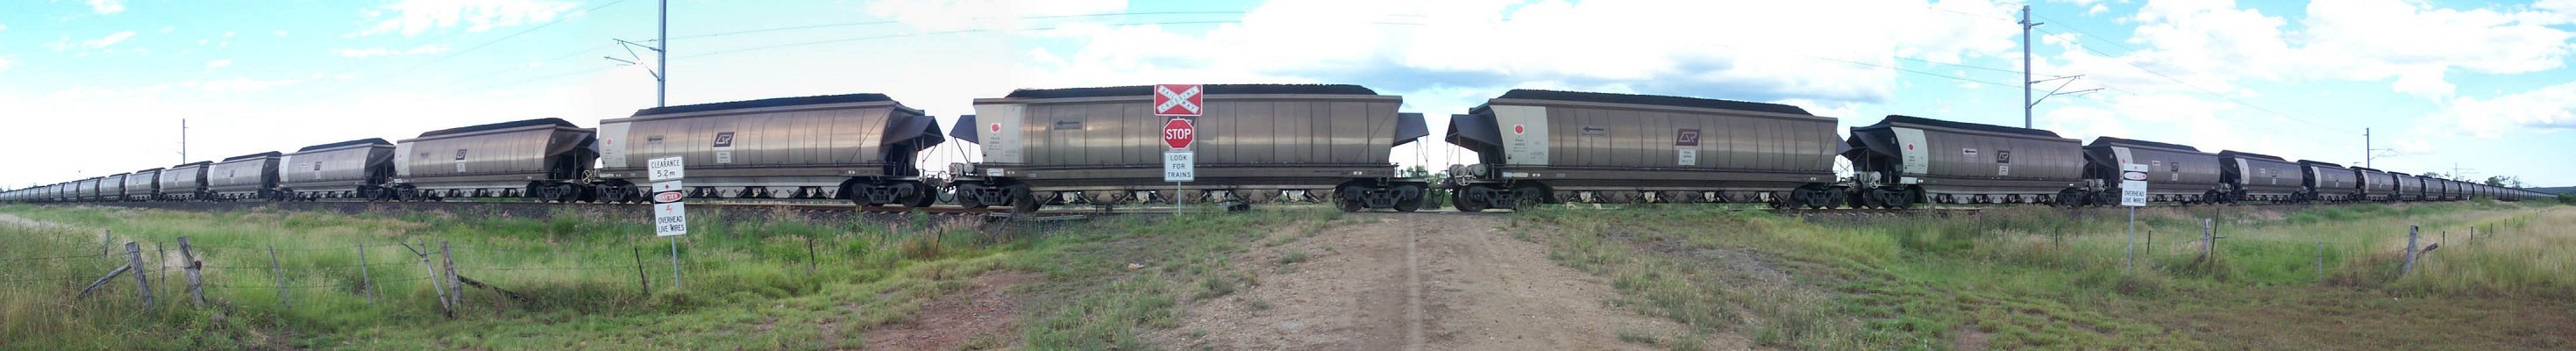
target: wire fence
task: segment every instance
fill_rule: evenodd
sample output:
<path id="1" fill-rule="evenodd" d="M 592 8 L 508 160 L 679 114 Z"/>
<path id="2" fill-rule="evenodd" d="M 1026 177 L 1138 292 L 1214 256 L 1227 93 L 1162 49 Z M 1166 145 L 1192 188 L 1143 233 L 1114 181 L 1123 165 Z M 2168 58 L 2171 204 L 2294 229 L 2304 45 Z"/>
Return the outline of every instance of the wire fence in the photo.
<path id="1" fill-rule="evenodd" d="M 0 289 L 62 292 L 66 297 L 97 299 L 93 291 L 115 295 L 136 295 L 193 305 L 201 295 L 208 304 L 254 303 L 286 309 L 345 308 L 355 305 L 349 297 L 363 297 L 368 308 L 387 308 L 386 302 L 415 311 L 430 307 L 454 317 L 457 308 L 511 303 L 584 304 L 580 299 L 609 295 L 627 301 L 648 301 L 657 289 L 697 288 L 694 292 L 723 292 L 739 289 L 761 289 L 756 284 L 803 286 L 823 280 L 814 274 L 824 260 L 858 261 L 870 250 L 905 250 L 889 240 L 903 235 L 841 232 L 688 239 L 678 245 L 656 238 L 567 245 L 490 242 L 471 243 L 419 240 L 316 246 L 307 241 L 294 245 L 190 244 L 185 236 L 166 242 L 146 241 L 116 242 L 125 238 L 101 234 L 99 252 L 0 258 Z M 422 305 L 426 297 L 435 297 L 438 301 Z"/>

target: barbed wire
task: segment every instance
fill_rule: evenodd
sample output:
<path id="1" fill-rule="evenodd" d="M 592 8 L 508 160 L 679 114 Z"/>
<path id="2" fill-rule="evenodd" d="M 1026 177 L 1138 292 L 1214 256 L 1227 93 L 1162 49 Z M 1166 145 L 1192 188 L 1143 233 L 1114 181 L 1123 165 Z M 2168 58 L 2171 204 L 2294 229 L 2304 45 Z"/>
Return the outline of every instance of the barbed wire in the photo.
<path id="1" fill-rule="evenodd" d="M 463 271 L 531 271 L 554 270 L 594 270 L 617 269 L 636 269 L 638 265 L 619 265 L 615 266 L 558 266 L 518 267 L 459 267 L 458 270 Z"/>
<path id="2" fill-rule="evenodd" d="M 0 283 L 42 282 L 67 281 L 74 281 L 88 279 L 98 279 L 95 277 L 91 277 L 73 276 L 71 277 L 49 278 L 34 278 L 7 280 L 0 280 Z"/>
<path id="3" fill-rule="evenodd" d="M 34 261 L 55 260 L 70 259 L 85 258 L 102 257 L 107 256 L 102 254 L 92 254 L 90 255 L 62 256 L 44 257 L 18 258 L 4 259 L 0 259 L 0 262 L 13 262 Z"/>

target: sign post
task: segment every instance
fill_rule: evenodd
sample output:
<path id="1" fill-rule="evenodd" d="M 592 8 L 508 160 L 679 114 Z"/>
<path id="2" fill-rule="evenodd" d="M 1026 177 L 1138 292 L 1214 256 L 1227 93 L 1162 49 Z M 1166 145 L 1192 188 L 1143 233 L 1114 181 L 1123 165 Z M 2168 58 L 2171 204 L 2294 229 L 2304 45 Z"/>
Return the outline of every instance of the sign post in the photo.
<path id="1" fill-rule="evenodd" d="M 654 225 L 657 236 L 670 238 L 670 252 L 673 269 L 672 285 L 676 290 L 681 288 L 681 263 L 677 255 L 678 237 L 687 233 L 683 185 L 684 171 L 684 158 L 677 156 L 649 159 L 649 180 L 653 182 L 651 200 L 654 207 Z"/>
<path id="2" fill-rule="evenodd" d="M 1171 117 L 1162 128 L 1163 141 L 1171 148 L 1164 153 L 1164 180 L 1176 183 L 1173 195 L 1176 216 L 1182 214 L 1185 202 L 1183 183 L 1194 181 L 1195 175 L 1193 146 L 1196 135 L 1192 118 L 1203 115 L 1205 107 L 1203 86 L 1195 84 L 1159 84 L 1154 87 L 1153 102 L 1155 114 L 1159 116 Z"/>
<path id="3" fill-rule="evenodd" d="M 1185 203 L 1183 184 L 1195 180 L 1194 152 L 1188 148 L 1194 143 L 1195 135 L 1194 125 L 1187 119 L 1173 118 L 1163 127 L 1164 141 L 1172 148 L 1164 153 L 1164 180 L 1175 183 L 1175 190 L 1172 195 L 1175 202 L 1175 215 L 1181 214 Z"/>
<path id="4" fill-rule="evenodd" d="M 2147 188 L 2146 173 L 2149 169 L 2148 165 L 2138 164 L 2122 164 L 2122 182 L 2119 189 L 2121 193 L 2121 205 L 2127 207 L 2129 211 L 2128 240 L 2127 247 L 2124 251 L 2124 269 L 2134 271 L 2134 251 L 2136 243 L 2136 230 L 2135 225 L 2137 208 L 2147 204 Z"/>

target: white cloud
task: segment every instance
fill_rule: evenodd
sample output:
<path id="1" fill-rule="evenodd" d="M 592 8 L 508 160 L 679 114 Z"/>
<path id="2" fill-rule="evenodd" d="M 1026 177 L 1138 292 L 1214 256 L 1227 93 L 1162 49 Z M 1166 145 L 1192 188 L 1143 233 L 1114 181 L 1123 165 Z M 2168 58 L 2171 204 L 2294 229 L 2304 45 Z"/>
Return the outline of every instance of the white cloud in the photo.
<path id="1" fill-rule="evenodd" d="M 529 0 L 472 0 L 450 1 L 426 0 L 403 0 L 367 11 L 368 18 L 377 22 L 375 26 L 354 34 L 360 36 L 394 33 L 410 36 L 429 30 L 464 25 L 467 31 L 478 32 L 493 29 L 555 20 L 558 16 L 565 16 L 576 7 L 576 3 L 568 2 Z"/>
<path id="2" fill-rule="evenodd" d="M 289 35 L 289 31 L 283 30 L 277 30 L 272 33 L 276 36 L 284 37 Z"/>
<path id="3" fill-rule="evenodd" d="M 448 51 L 450 47 L 443 44 L 428 44 L 406 49 L 380 48 L 350 49 L 336 49 L 332 51 L 335 55 L 351 58 L 363 58 L 383 56 L 393 56 L 427 54 L 435 54 Z"/>
<path id="4" fill-rule="evenodd" d="M 233 64 L 233 61 L 228 59 L 211 60 L 204 65 L 208 68 L 220 68 L 227 67 Z"/>
<path id="5" fill-rule="evenodd" d="M 175 32 L 176 28 L 175 26 L 165 26 L 156 31 L 156 32 L 160 34 L 169 34 Z"/>
<path id="6" fill-rule="evenodd" d="M 0 31 L 5 31 L 8 27 L 4 24 L 0 24 Z"/>
<path id="7" fill-rule="evenodd" d="M 1895 56 L 1951 63 L 1973 58 L 2000 57 L 2016 48 L 2014 24 L 1935 12 L 1926 5 L 1956 12 L 2001 15 L 2008 12 L 2006 4 L 1983 1 L 1869 1 L 1857 4 L 1786 1 L 1737 3 L 1634 1 L 1541 2 L 1527 3 L 1481 0 L 1410 2 L 1346 1 L 1269 1 L 1243 16 L 1240 23 L 1219 24 L 1208 30 L 1150 25 L 1071 25 L 1042 35 L 1074 38 L 1084 46 L 1071 50 L 1032 49 L 1032 71 L 1025 75 L 1055 86 L 1147 83 L 1159 79 L 1189 79 L 1206 82 L 1376 81 L 1380 89 L 1410 90 L 1459 85 L 1486 88 L 1534 87 L 1703 96 L 1744 100 L 1882 101 L 1891 97 L 1896 71 L 1868 65 L 1895 66 Z M 1836 13 L 1835 25 L 1819 26 L 1808 19 L 1781 13 Z"/>
<path id="8" fill-rule="evenodd" d="M 2442 77 L 2450 70 L 2495 74 L 2527 73 L 2562 68 L 2576 46 L 2568 43 L 2576 34 L 2566 29 L 2549 27 L 2548 14 L 2565 19 L 2576 6 L 2563 1 L 2533 5 L 2538 9 L 2481 9 L 2459 10 L 2400 0 L 2315 1 L 2308 6 L 2304 30 L 2297 36 L 2305 41 L 2297 65 L 2310 75 L 2353 80 L 2374 80 L 2396 78 L 2391 87 L 2401 92 L 2432 98 L 2448 97 L 2455 88 Z"/>
<path id="9" fill-rule="evenodd" d="M 17 63 L 13 56 L 0 56 L 0 71 L 6 71 L 14 67 Z"/>
<path id="10" fill-rule="evenodd" d="M 300 83 L 299 81 L 289 80 L 261 80 L 237 77 L 229 79 L 200 82 L 194 81 L 187 82 L 188 85 L 192 85 L 209 92 L 221 93 L 250 91 Z"/>
<path id="11" fill-rule="evenodd" d="M 95 13 L 104 15 L 120 13 L 125 10 L 121 0 L 88 0 L 87 3 L 92 8 Z"/>
<path id="12" fill-rule="evenodd" d="M 135 35 L 133 31 L 120 31 L 98 39 L 83 41 L 80 46 L 88 48 L 105 48 L 122 42 Z"/>
<path id="13" fill-rule="evenodd" d="M 892 18 L 903 24 L 931 31 L 946 31 L 979 28 L 1021 28 L 1028 18 L 1121 13 L 1127 6 L 1126 0 L 883 0 L 867 4 L 864 9 L 870 15 L 883 18 Z"/>
<path id="14" fill-rule="evenodd" d="M 2463 133 L 2482 138 L 2496 138 L 2511 130 L 2527 129 L 2558 130 L 2576 129 L 2576 81 L 2488 99 L 2479 99 L 2463 97 L 2452 99 L 2443 110 L 2433 116 L 2434 120 L 2455 123 Z"/>
<path id="15" fill-rule="evenodd" d="M 2086 12 L 2087 16 L 2099 15 L 2107 12 L 2109 9 L 2105 4 L 2093 4 Z"/>

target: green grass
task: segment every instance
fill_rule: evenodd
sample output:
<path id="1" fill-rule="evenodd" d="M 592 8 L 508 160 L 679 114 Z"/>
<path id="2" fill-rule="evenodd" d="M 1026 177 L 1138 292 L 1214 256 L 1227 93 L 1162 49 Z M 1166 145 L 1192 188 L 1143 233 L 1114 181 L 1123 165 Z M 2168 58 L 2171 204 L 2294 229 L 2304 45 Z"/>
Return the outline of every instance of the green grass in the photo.
<path id="1" fill-rule="evenodd" d="M 514 218 L 486 213 L 326 214 L 265 211 L 193 212 L 20 206 L 0 207 L 0 212 L 83 229 L 39 229 L 0 225 L 0 259 L 64 252 L 97 252 L 98 229 L 113 231 L 118 242 L 138 241 L 176 251 L 176 238 L 188 236 L 206 265 L 209 307 L 174 299 L 177 290 L 162 284 L 161 308 L 137 312 L 130 281 L 110 285 L 103 294 L 76 301 L 64 296 L 65 283 L 0 284 L 0 337 L 10 345 L 54 349 L 211 349 L 262 348 L 449 349 L 863 349 L 860 334 L 871 327 L 908 319 L 929 299 L 967 287 L 969 279 L 992 269 L 1041 272 L 1049 279 L 1026 288 L 1048 303 L 1031 303 L 1025 334 L 970 340 L 978 348 L 1023 343 L 1041 349 L 1139 347 L 1136 327 L 1169 327 L 1183 299 L 1223 296 L 1257 281 L 1222 271 L 1229 254 L 1267 234 L 1254 228 L 1337 214 L 1263 213 L 1180 217 L 1110 217 L 1073 225 L 986 226 L 970 220 L 917 215 L 888 221 L 814 222 L 786 213 L 692 213 L 691 234 L 678 239 L 685 288 L 672 287 L 669 241 L 651 237 L 649 227 L 590 213 L 559 211 L 543 218 Z M 398 243 L 448 244 L 463 275 L 529 297 L 523 301 L 468 287 L 454 319 L 446 317 L 419 258 Z M 29 275 L 96 275 L 116 265 L 96 258 L 36 270 L 0 272 L 0 281 Z M 268 250 L 273 245 L 285 275 L 271 274 Z M 379 296 L 371 306 L 362 288 L 371 276 Z M 368 273 L 358 273 L 362 249 Z"/>
<path id="2" fill-rule="evenodd" d="M 1070 230 L 1077 234 L 1047 238 L 1051 242 L 1083 242 L 1097 245 L 1061 245 L 1063 249 L 1046 251 L 1038 261 L 1055 263 L 1034 268 L 1050 277 L 1032 305 L 1051 307 L 1035 312 L 1025 324 L 1023 340 L 1027 349 L 1136 350 L 1157 348 L 1143 336 L 1150 331 L 1177 327 L 1186 301 L 1226 296 L 1241 288 L 1259 285 L 1259 281 L 1231 269 L 1234 255 L 1272 235 L 1268 229 L 1303 222 L 1329 222 L 1342 216 L 1339 212 L 1262 212 L 1224 215 L 1193 215 L 1174 218 L 1155 218 L 1131 216 L 1101 219 L 1089 224 L 1092 228 L 1121 230 Z"/>
<path id="3" fill-rule="evenodd" d="M 2365 348 L 2565 348 L 2575 342 L 2559 331 L 2576 323 L 2561 312 L 2576 304 L 2576 257 L 2564 252 L 2576 235 L 2556 229 L 2576 225 L 2576 208 L 2474 202 L 2451 204 L 2325 206 L 2305 209 L 2239 207 L 2141 210 L 2135 271 L 2123 269 L 2127 213 L 2113 209 L 2077 213 L 2045 208 L 1989 209 L 1971 217 L 1808 221 L 1753 212 L 1650 206 L 1608 211 L 1533 210 L 1516 216 L 1516 236 L 1548 245 L 1559 264 L 1608 277 L 1623 296 L 1614 303 L 1646 314 L 1671 318 L 1702 334 L 1732 333 L 1762 346 L 1807 349 L 1949 349 L 1969 333 L 1995 348 L 2109 348 L 2254 349 Z M 2415 274 L 2396 275 L 2408 225 L 2420 226 L 2430 244 L 2444 231 L 2453 232 L 2450 242 L 2424 259 Z M 2215 261 L 2202 258 L 2198 241 L 2202 217 L 2219 223 Z M 2467 240 L 2468 227 L 2495 228 L 2475 241 Z M 2325 270 L 2317 270 L 2321 244 Z"/>

